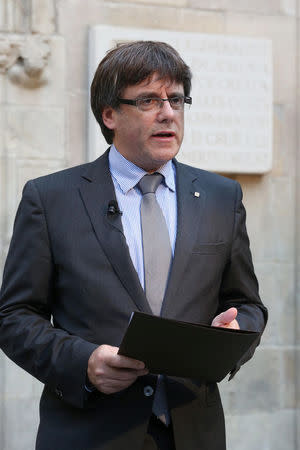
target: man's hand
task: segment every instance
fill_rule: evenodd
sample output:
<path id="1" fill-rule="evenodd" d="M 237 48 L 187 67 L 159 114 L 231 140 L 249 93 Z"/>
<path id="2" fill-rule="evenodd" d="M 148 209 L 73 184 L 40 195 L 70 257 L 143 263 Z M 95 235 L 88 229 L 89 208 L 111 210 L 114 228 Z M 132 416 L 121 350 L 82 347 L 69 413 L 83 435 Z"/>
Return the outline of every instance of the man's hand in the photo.
<path id="1" fill-rule="evenodd" d="M 235 329 L 240 329 L 239 325 L 236 319 L 237 313 L 237 309 L 233 307 L 231 307 L 214 318 L 211 325 L 213 326 L 220 327 Z"/>
<path id="2" fill-rule="evenodd" d="M 147 374 L 148 370 L 143 362 L 117 354 L 119 348 L 107 345 L 101 345 L 92 353 L 89 359 L 87 372 L 89 380 L 100 392 L 107 394 L 115 393 L 126 388 L 135 382 L 136 378 Z"/>

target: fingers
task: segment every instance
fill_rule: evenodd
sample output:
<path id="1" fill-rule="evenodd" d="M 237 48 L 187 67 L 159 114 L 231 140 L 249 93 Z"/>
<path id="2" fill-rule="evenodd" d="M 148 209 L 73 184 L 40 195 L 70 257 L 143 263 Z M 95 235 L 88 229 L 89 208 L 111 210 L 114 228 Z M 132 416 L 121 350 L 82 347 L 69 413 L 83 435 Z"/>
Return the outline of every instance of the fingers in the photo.
<path id="1" fill-rule="evenodd" d="M 101 392 L 108 395 L 111 394 L 113 394 L 125 389 L 136 380 L 131 381 L 133 382 L 129 384 L 128 383 L 112 380 L 106 380 L 108 381 L 102 383 L 97 386 L 97 389 Z"/>
<path id="2" fill-rule="evenodd" d="M 100 391 L 107 394 L 117 392 L 129 386 L 140 376 L 146 375 L 148 372 L 143 362 L 117 354 L 119 348 L 106 345 L 101 345 L 92 353 L 89 359 L 87 372 L 90 382 Z"/>
<path id="3" fill-rule="evenodd" d="M 120 391 L 128 387 L 135 382 L 138 377 L 147 374 L 148 372 L 145 368 L 141 371 L 136 372 L 128 373 L 124 379 L 114 378 L 108 377 L 97 379 L 97 384 L 94 384 L 100 392 L 107 394 L 112 394 Z M 116 376 L 118 375 L 113 375 Z"/>
<path id="4" fill-rule="evenodd" d="M 223 312 L 214 318 L 213 323 L 212 321 L 212 326 L 220 327 L 224 327 L 236 329 L 240 329 L 238 323 L 236 319 L 237 313 L 237 309 L 233 307 L 226 310 L 228 311 Z"/>
<path id="5" fill-rule="evenodd" d="M 237 309 L 233 307 L 222 313 L 221 314 L 221 322 L 224 324 L 228 324 L 234 320 L 236 319 L 237 313 Z"/>
<path id="6" fill-rule="evenodd" d="M 142 376 L 148 373 L 147 369 L 136 370 L 132 369 L 118 369 L 107 366 L 107 367 L 103 368 L 99 367 L 94 373 L 98 376 L 106 376 L 104 377 L 111 380 L 129 382 L 134 379 L 135 379 L 139 376 Z"/>
<path id="7" fill-rule="evenodd" d="M 129 369 L 140 370 L 145 368 L 145 364 L 141 361 L 136 360 L 122 355 L 118 355 L 117 353 L 119 349 L 117 348 L 119 347 L 113 347 L 105 345 L 100 347 L 104 347 L 105 355 L 103 352 L 103 356 L 105 357 L 106 364 L 112 367 L 118 368 Z"/>
<path id="8" fill-rule="evenodd" d="M 93 358 L 101 364 L 102 362 L 106 365 L 111 367 L 129 369 L 140 370 L 145 368 L 145 364 L 143 362 L 124 356 L 118 354 L 118 347 L 115 347 L 107 345 L 100 345 L 93 353 Z"/>

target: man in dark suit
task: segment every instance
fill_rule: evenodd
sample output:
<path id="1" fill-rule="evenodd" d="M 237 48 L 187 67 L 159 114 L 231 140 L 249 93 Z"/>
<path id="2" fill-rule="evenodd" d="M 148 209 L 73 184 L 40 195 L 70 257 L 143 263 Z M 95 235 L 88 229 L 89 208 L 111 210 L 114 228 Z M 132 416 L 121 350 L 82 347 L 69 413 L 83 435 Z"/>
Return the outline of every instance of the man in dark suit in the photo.
<path id="1" fill-rule="evenodd" d="M 158 314 L 164 317 L 225 327 L 262 331 L 266 321 L 266 310 L 261 302 L 251 260 L 240 186 L 235 181 L 178 163 L 175 159 L 183 138 L 185 104 L 190 102 L 191 75 L 189 69 L 174 49 L 165 43 L 137 42 L 119 46 L 109 52 L 99 65 L 92 84 L 91 99 L 92 109 L 108 143 L 113 144 L 107 152 L 94 162 L 30 181 L 26 184 L 16 218 L 12 240 L 4 271 L 0 309 L 0 344 L 5 353 L 18 364 L 45 384 L 40 404 L 40 421 L 36 449 L 41 450 L 107 450 L 130 449 L 225 450 L 224 416 L 217 386 L 194 379 L 156 376 L 150 373 L 143 362 L 118 355 L 118 349 L 132 311 L 142 311 L 150 314 L 158 308 Z M 141 185 L 144 176 L 160 179 L 154 198 L 156 211 L 163 212 L 162 228 L 167 230 L 171 258 L 160 304 L 153 305 L 147 292 L 152 281 L 166 268 L 159 247 L 156 274 L 150 276 L 144 267 L 150 263 L 145 258 L 146 239 L 139 211 L 144 195 Z M 153 414 L 158 379 L 163 396 L 164 414 Z M 231 372 L 236 372 L 241 364 L 252 356 L 253 348 Z M 153 247 L 160 238 L 160 230 L 154 230 Z"/>

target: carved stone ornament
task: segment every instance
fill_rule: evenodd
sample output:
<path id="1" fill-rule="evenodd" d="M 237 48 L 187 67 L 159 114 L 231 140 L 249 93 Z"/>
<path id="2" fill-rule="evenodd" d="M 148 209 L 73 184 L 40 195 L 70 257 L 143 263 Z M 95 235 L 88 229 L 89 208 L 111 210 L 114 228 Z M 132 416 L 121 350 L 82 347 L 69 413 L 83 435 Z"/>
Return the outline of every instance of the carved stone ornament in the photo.
<path id="1" fill-rule="evenodd" d="M 0 36 L 0 72 L 4 73 L 7 72 L 8 76 L 12 82 L 19 84 L 26 88 L 37 88 L 47 83 L 49 78 L 49 71 L 47 67 L 48 59 L 50 54 L 49 39 L 38 36 L 18 36 L 20 35 L 4 36 Z"/>

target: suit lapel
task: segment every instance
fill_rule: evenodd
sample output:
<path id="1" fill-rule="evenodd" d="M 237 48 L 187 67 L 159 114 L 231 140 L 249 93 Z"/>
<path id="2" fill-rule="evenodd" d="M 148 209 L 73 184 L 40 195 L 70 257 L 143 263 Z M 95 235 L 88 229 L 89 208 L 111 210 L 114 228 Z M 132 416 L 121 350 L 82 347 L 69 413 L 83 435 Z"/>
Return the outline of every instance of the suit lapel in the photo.
<path id="1" fill-rule="evenodd" d="M 169 311 L 172 316 L 174 311 L 174 300 L 176 292 L 182 281 L 185 269 L 194 246 L 199 230 L 199 224 L 201 224 L 201 218 L 205 207 L 206 195 L 205 190 L 200 186 L 200 181 L 195 174 L 192 169 L 180 164 L 175 161 L 176 169 L 177 208 L 177 231 L 175 251 L 168 284 L 162 309 L 162 316 L 168 316 Z"/>
<path id="2" fill-rule="evenodd" d="M 109 169 L 108 158 L 108 150 L 105 154 L 89 165 L 87 170 L 82 174 L 82 182 L 80 188 L 80 193 L 91 222 L 98 241 L 119 278 L 138 309 L 151 314 L 151 310 L 139 281 L 137 273 L 133 265 L 123 231 L 120 214 L 115 214 L 110 216 L 107 214 L 108 204 L 111 200 L 116 200 L 115 192 Z"/>

